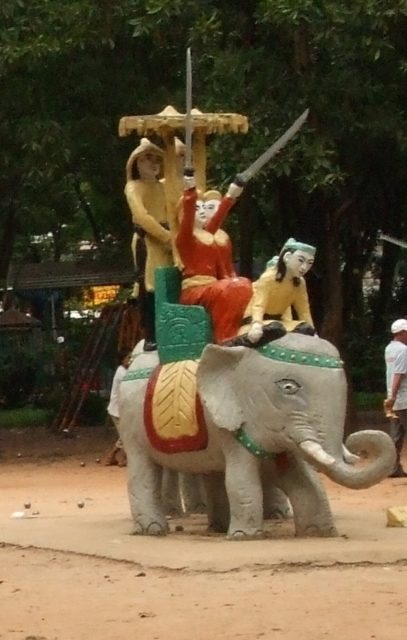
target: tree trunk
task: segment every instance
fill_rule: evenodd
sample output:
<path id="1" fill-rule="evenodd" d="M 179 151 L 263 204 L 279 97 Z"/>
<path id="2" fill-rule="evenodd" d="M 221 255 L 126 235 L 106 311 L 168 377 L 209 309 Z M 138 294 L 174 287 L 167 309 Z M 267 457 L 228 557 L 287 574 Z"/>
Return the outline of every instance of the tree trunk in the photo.
<path id="1" fill-rule="evenodd" d="M 101 234 L 93 211 L 91 206 L 89 202 L 83 193 L 80 184 L 79 179 L 75 179 L 75 189 L 78 199 L 79 203 L 85 214 L 87 218 L 93 234 L 94 240 L 97 246 L 99 246 L 101 242 Z"/>
<path id="2" fill-rule="evenodd" d="M 254 214 L 247 194 L 243 193 L 238 206 L 239 239 L 240 253 L 239 261 L 240 267 L 240 275 L 244 276 L 250 279 L 252 278 L 253 266 L 254 223 Z"/>
<path id="3" fill-rule="evenodd" d="M 389 312 L 392 298 L 393 285 L 396 267 L 400 254 L 400 250 L 397 246 L 383 241 L 383 250 L 381 264 L 381 273 L 379 289 L 377 297 L 373 306 L 373 316 L 372 335 L 381 335 L 385 329 L 386 316 Z"/>
<path id="4" fill-rule="evenodd" d="M 13 253 L 14 244 L 16 233 L 16 227 L 15 223 L 16 219 L 16 210 L 14 201 L 11 201 L 6 210 L 5 219 L 2 225 L 2 232 L 0 244 L 0 279 L 6 279 L 7 277 L 10 264 Z"/>
<path id="5" fill-rule="evenodd" d="M 344 261 L 345 265 L 342 276 L 343 296 L 344 294 L 343 306 L 347 313 L 347 321 L 357 322 L 357 326 L 362 327 L 362 324 L 366 322 L 365 313 L 365 306 L 363 288 L 363 279 L 366 267 L 363 253 L 365 250 L 358 241 L 351 241 L 345 251 Z M 364 327 L 364 331 L 369 331 L 369 327 Z"/>
<path id="6" fill-rule="evenodd" d="M 325 274 L 323 286 L 324 306 L 325 310 L 320 333 L 322 337 L 330 341 L 339 348 L 342 340 L 343 326 L 343 299 L 340 250 L 339 248 L 338 217 L 335 212 L 326 214 L 324 254 L 324 272 Z"/>

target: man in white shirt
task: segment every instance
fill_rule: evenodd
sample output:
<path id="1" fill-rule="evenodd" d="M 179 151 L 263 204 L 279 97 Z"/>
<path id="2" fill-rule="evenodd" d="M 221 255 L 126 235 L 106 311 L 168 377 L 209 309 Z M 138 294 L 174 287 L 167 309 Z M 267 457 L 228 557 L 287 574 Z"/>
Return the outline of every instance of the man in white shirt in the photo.
<path id="1" fill-rule="evenodd" d="M 120 386 L 124 376 L 129 366 L 131 358 L 131 352 L 123 352 L 119 354 L 119 359 L 120 363 L 114 375 L 111 390 L 109 403 L 107 409 L 107 410 L 117 430 L 119 421 L 119 400 Z M 106 457 L 105 462 L 106 465 L 111 465 L 126 466 L 126 457 L 120 437 L 116 442 L 113 448 Z"/>
<path id="2" fill-rule="evenodd" d="M 402 448 L 405 436 L 407 432 L 407 319 L 398 319 L 391 324 L 391 331 L 393 338 L 390 343 L 386 346 L 385 351 L 387 398 L 385 402 L 385 409 L 393 413 L 395 417 L 392 422 L 392 436 L 394 440 L 397 452 L 397 465 L 390 477 L 407 477 L 407 474 L 401 465 L 400 458 Z"/>

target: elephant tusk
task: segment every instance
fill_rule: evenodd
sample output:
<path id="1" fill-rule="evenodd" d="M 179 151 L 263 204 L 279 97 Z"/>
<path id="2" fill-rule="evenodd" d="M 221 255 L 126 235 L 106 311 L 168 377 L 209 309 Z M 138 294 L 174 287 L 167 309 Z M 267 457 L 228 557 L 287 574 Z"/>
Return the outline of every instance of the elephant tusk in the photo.
<path id="1" fill-rule="evenodd" d="M 320 464 L 324 466 L 329 466 L 333 465 L 336 461 L 334 457 L 326 453 L 322 447 L 316 441 L 307 440 L 300 443 L 300 448 L 313 459 Z"/>
<path id="2" fill-rule="evenodd" d="M 353 465 L 361 459 L 358 455 L 352 453 L 348 450 L 344 444 L 342 446 L 343 458 L 346 463 L 351 464 Z"/>

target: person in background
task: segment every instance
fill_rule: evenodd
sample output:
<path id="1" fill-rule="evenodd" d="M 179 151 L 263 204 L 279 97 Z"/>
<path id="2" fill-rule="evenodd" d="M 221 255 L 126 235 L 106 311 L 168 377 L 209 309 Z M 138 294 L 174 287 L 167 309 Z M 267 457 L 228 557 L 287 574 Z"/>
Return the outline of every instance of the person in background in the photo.
<path id="1" fill-rule="evenodd" d="M 111 418 L 117 431 L 118 430 L 119 416 L 119 410 L 120 386 L 126 372 L 130 364 L 131 358 L 131 352 L 125 351 L 119 353 L 119 365 L 117 368 L 113 378 L 110 396 L 110 400 L 107 408 L 107 412 Z M 112 465 L 125 466 L 127 462 L 125 453 L 121 439 L 119 438 L 116 442 L 113 448 L 106 457 L 105 462 L 107 466 Z"/>
<path id="2" fill-rule="evenodd" d="M 384 403 L 385 413 L 391 420 L 390 434 L 395 444 L 397 455 L 396 465 L 390 477 L 398 478 L 407 476 L 401 464 L 401 454 L 404 440 L 407 430 L 407 319 L 398 319 L 392 323 L 391 327 L 392 339 L 385 349 L 387 398 Z"/>

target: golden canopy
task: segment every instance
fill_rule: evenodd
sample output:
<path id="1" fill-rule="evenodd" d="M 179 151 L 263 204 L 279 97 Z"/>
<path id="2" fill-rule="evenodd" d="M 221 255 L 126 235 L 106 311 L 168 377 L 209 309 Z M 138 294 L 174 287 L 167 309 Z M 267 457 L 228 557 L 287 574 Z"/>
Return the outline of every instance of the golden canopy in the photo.
<path id="1" fill-rule="evenodd" d="M 175 108 L 169 105 L 162 112 L 153 115 L 127 116 L 122 117 L 119 122 L 119 136 L 122 137 L 135 133 L 140 136 L 148 136 L 154 133 L 160 134 L 162 130 L 167 130 L 177 131 L 185 129 L 186 121 L 186 114 L 178 112 Z M 191 110 L 192 120 L 192 126 L 193 130 L 199 129 L 204 131 L 206 135 L 214 134 L 237 133 L 247 133 L 249 124 L 247 117 L 239 114 L 231 113 L 203 113 L 197 108 Z"/>

